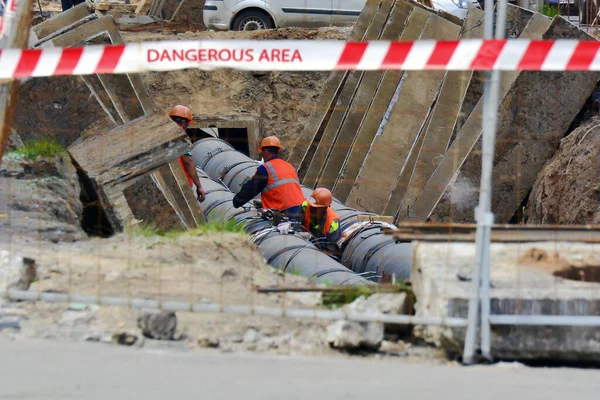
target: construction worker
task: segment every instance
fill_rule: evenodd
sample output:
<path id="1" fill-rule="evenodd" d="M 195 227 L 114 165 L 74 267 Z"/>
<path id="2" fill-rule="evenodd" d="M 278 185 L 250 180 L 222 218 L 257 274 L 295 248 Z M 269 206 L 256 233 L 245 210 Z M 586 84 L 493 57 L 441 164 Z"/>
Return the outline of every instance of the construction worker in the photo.
<path id="1" fill-rule="evenodd" d="M 199 202 L 203 202 L 205 199 L 205 193 L 202 187 L 197 173 L 195 164 L 193 160 L 191 151 L 188 151 L 186 155 L 179 157 L 178 160 L 188 180 L 190 187 L 195 191 Z M 190 109 L 181 105 L 177 105 L 172 108 L 169 114 L 170 118 L 183 130 L 187 133 L 188 127 L 194 123 Z M 194 138 L 188 135 L 194 142 Z"/>
<path id="2" fill-rule="evenodd" d="M 233 199 L 233 203 L 234 207 L 239 208 L 255 197 L 260 193 L 261 195 L 262 208 L 281 211 L 286 216 L 291 218 L 296 217 L 299 213 L 301 204 L 304 198 L 296 171 L 291 164 L 279 158 L 279 151 L 283 149 L 278 138 L 274 136 L 271 136 L 263 139 L 259 148 L 259 152 L 262 156 L 264 163 L 258 167 L 254 176 L 247 182 L 243 186 Z"/>
<path id="3" fill-rule="evenodd" d="M 330 206 L 333 200 L 332 192 L 325 188 L 318 188 L 313 191 L 312 195 L 303 202 L 301 206 L 301 213 L 303 226 L 306 231 L 311 233 L 317 241 L 319 247 L 335 255 L 339 255 L 339 249 L 337 243 L 341 237 L 340 222 L 340 217 Z"/>

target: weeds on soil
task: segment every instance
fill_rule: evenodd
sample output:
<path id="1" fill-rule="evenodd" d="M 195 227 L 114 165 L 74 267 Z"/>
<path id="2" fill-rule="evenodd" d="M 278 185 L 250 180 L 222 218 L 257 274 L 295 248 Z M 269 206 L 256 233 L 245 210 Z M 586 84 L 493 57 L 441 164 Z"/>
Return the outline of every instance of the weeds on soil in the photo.
<path id="1" fill-rule="evenodd" d="M 133 226 L 130 231 L 133 236 L 150 238 L 151 237 L 160 237 L 172 240 L 175 240 L 183 235 L 196 236 L 201 234 L 220 233 L 244 233 L 244 225 L 236 225 L 234 220 L 223 221 L 214 219 L 216 220 L 211 220 L 197 228 L 187 230 L 175 229 L 163 232 L 153 223 L 143 223 Z"/>
<path id="2" fill-rule="evenodd" d="M 45 138 L 35 141 L 29 141 L 22 147 L 14 151 L 12 153 L 26 160 L 35 160 L 39 157 L 46 158 L 51 158 L 66 154 L 66 149 L 52 139 Z"/>
<path id="3" fill-rule="evenodd" d="M 544 4 L 542 8 L 542 14 L 548 17 L 553 18 L 557 15 L 559 14 L 558 8 L 557 7 L 550 4 Z"/>

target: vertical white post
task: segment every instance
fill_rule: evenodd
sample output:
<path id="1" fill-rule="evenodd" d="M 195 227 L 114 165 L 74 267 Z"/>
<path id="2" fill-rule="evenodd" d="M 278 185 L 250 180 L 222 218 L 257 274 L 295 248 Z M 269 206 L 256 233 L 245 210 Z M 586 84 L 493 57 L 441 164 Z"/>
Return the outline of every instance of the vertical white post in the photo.
<path id="1" fill-rule="evenodd" d="M 482 153 L 482 168 L 479 205 L 475 211 L 475 216 L 477 223 L 475 260 L 472 277 L 472 291 L 469 303 L 468 323 L 463 354 L 463 363 L 469 364 L 474 362 L 476 335 L 479 318 L 480 289 L 482 285 L 481 296 L 481 348 L 482 356 L 491 359 L 490 332 L 490 325 L 489 321 L 490 311 L 489 285 L 490 275 L 489 267 L 491 228 L 493 224 L 493 215 L 491 211 L 492 178 L 494 157 L 500 84 L 500 71 L 485 72 L 484 95 L 483 122 Z M 505 32 L 507 0 L 498 0 L 498 5 L 495 37 L 499 39 L 504 37 Z M 485 0 L 485 11 L 484 39 L 494 39 L 493 18 L 493 0 Z"/>

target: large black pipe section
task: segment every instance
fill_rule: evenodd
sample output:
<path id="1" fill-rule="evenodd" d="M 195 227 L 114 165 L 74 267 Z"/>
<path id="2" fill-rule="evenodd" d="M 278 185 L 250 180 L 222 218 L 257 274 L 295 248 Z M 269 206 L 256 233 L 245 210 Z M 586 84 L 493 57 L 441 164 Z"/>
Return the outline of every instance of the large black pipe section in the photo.
<path id="1" fill-rule="evenodd" d="M 359 222 L 358 217 L 362 215 L 374 215 L 347 207 L 335 198 L 332 208 L 340 215 L 342 232 L 349 232 L 342 245 L 342 263 L 351 270 L 361 274 L 368 273 L 376 276 L 380 279 L 391 277 L 400 280 L 409 279 L 412 266 L 412 243 L 403 243 L 390 238 L 382 233 L 382 227 L 391 225 L 378 222 Z M 237 193 L 246 181 L 252 177 L 260 163 L 237 151 L 225 141 L 217 138 L 207 138 L 196 142 L 192 152 L 195 163 L 200 168 L 210 177 L 221 180 L 232 192 Z M 312 193 L 313 189 L 302 186 L 303 192 L 306 198 Z"/>
<path id="2" fill-rule="evenodd" d="M 220 182 L 211 178 L 198 168 L 198 174 L 206 195 L 205 201 L 200 203 L 200 207 L 207 220 L 215 220 L 234 219 L 237 224 L 243 224 L 245 231 L 251 235 L 260 253 L 270 265 L 278 269 L 308 277 L 319 283 L 327 283 L 347 285 L 373 284 L 362 276 L 351 271 L 330 257 L 323 253 L 313 244 L 301 235 L 295 234 L 282 234 L 273 227 L 271 221 L 264 219 L 251 204 L 247 204 L 244 208 L 234 209 L 232 202 L 234 194 Z"/>

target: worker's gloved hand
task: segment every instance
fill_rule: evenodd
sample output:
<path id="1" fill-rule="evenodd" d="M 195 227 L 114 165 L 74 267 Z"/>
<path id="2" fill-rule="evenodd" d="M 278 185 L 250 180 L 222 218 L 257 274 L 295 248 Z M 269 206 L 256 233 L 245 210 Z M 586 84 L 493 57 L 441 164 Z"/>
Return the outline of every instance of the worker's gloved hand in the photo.
<path id="1" fill-rule="evenodd" d="M 197 200 L 201 203 L 205 200 L 206 196 L 205 192 L 204 192 L 203 188 L 199 187 L 196 188 Z"/>

